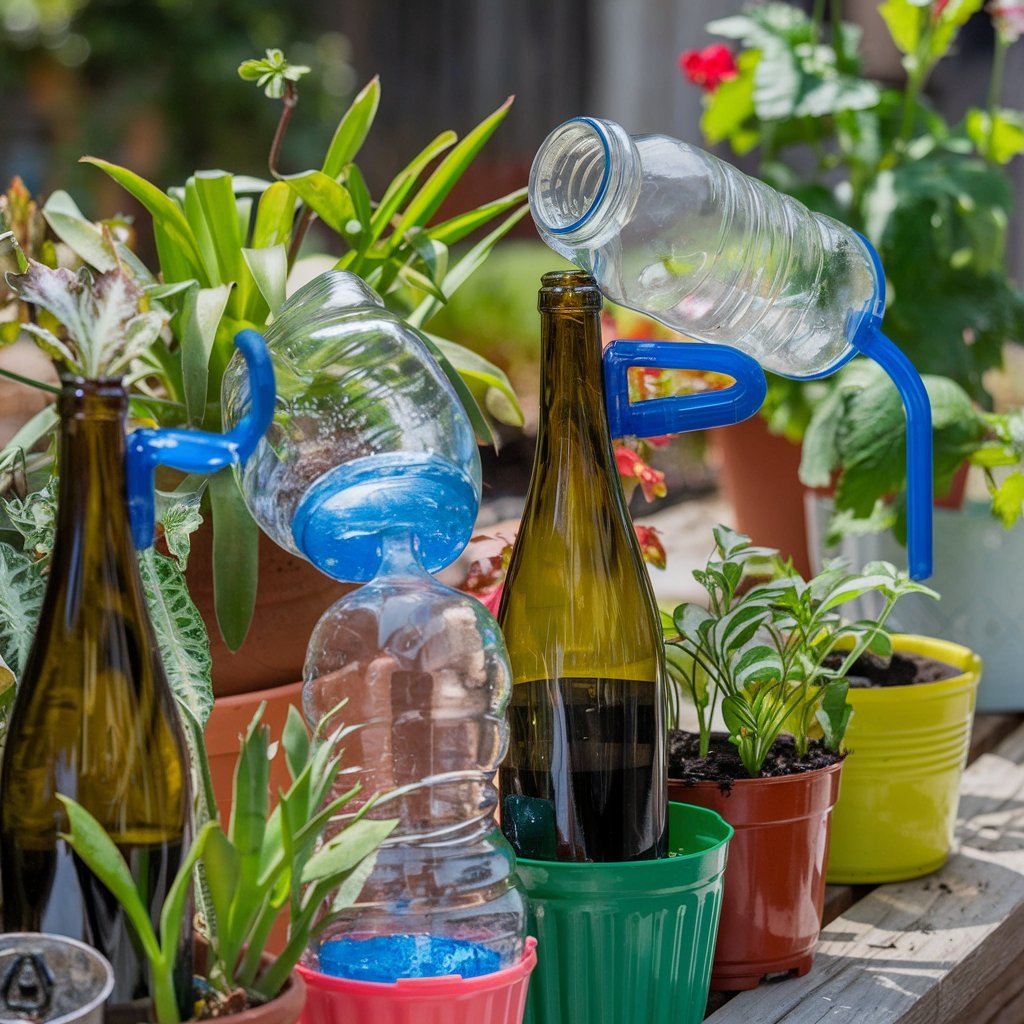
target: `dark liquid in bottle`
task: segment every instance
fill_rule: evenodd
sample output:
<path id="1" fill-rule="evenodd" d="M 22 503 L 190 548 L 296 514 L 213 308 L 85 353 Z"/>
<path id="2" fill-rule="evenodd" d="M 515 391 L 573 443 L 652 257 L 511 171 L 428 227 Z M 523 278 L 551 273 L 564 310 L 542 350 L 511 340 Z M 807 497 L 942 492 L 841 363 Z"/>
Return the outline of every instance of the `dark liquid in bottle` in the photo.
<path id="1" fill-rule="evenodd" d="M 514 685 L 508 715 L 510 730 L 510 749 L 500 771 L 502 829 L 520 856 L 536 859 L 609 862 L 650 859 L 666 855 L 666 824 L 656 808 L 665 804 L 655 788 L 664 786 L 663 748 L 658 737 L 661 720 L 656 708 L 657 688 L 649 681 L 575 679 L 539 680 Z"/>
<path id="2" fill-rule="evenodd" d="M 115 980 L 108 1005 L 119 1021 L 154 1019 L 148 1001 L 133 1014 L 128 1005 L 146 997 L 149 991 L 147 961 L 117 900 L 82 863 L 67 844 L 59 840 L 55 846 L 23 845 L 5 834 L 0 850 L 0 861 L 4 870 L 4 926 L 7 931 L 42 931 L 78 939 L 98 949 L 112 964 Z M 183 845 L 179 837 L 172 841 L 118 845 L 154 922 L 157 926 L 163 902 L 181 864 Z M 182 946 L 178 956 L 179 992 L 190 993 L 192 967 L 188 953 L 191 928 L 187 922 L 182 929 Z M 192 1008 L 185 999 L 180 1007 L 184 1020 L 192 1015 Z M 17 887 L 6 880 L 15 878 L 19 881 Z M 190 921 L 191 910 L 185 907 Z"/>

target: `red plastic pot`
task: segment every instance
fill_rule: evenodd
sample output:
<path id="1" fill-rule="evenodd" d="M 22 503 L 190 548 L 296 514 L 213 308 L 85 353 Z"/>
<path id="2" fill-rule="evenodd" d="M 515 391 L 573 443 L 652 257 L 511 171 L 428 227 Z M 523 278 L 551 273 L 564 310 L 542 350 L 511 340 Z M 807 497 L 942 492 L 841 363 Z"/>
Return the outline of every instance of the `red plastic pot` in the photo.
<path id="1" fill-rule="evenodd" d="M 760 779 L 744 779 L 733 782 L 729 793 L 723 793 L 718 782 L 703 782 L 691 785 L 669 779 L 669 800 L 701 806 L 719 813 L 736 831 L 730 844 L 724 882 L 724 897 L 711 980 L 712 990 L 736 991 L 755 988 L 767 975 L 792 972 L 802 977 L 810 968 L 821 927 L 831 812 L 839 796 L 841 762 L 829 767 L 797 775 Z"/>
<path id="2" fill-rule="evenodd" d="M 301 966 L 297 970 L 306 983 L 308 993 L 300 1024 L 520 1024 L 523 1017 L 530 975 L 537 961 L 535 939 L 527 937 L 525 950 L 518 964 L 500 971 L 474 978 L 465 979 L 458 976 L 402 980 L 392 984 L 372 983 L 329 977 Z"/>

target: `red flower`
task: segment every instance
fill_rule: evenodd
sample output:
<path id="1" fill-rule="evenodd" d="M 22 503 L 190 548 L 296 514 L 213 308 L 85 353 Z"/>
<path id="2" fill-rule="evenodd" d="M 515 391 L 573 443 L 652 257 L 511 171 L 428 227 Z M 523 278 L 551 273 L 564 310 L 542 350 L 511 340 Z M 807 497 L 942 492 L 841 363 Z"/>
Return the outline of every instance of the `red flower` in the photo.
<path id="1" fill-rule="evenodd" d="M 666 552 L 657 529 L 649 526 L 634 525 L 634 529 L 645 561 L 660 569 L 666 569 Z"/>
<path id="2" fill-rule="evenodd" d="M 714 92 L 721 82 L 737 78 L 738 69 L 732 53 L 725 44 L 712 44 L 702 50 L 692 50 L 681 53 L 678 59 L 678 64 L 682 72 L 689 81 L 699 86 L 709 93 Z"/>
<path id="3" fill-rule="evenodd" d="M 938 20 L 947 6 L 948 6 L 949 0 L 935 0 L 932 12 L 933 20 Z"/>
<path id="4" fill-rule="evenodd" d="M 994 22 L 997 32 L 1006 40 L 1012 43 L 1024 35 L 1024 4 L 1018 0 L 993 0 L 988 6 L 988 10 Z"/>
<path id="5" fill-rule="evenodd" d="M 624 445 L 614 445 L 618 471 L 623 478 L 639 482 L 647 501 L 653 501 L 655 497 L 664 497 L 667 492 L 664 473 L 653 469 L 634 451 Z"/>

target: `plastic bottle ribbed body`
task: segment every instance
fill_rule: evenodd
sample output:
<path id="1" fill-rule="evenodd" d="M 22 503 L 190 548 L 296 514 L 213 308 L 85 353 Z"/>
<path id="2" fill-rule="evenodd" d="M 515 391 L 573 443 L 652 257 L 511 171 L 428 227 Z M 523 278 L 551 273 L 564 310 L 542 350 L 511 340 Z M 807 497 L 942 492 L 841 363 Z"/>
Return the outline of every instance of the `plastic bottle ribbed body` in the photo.
<path id="1" fill-rule="evenodd" d="M 384 795 L 367 814 L 374 819 L 399 819 L 395 830 L 384 843 L 356 904 L 327 928 L 322 941 L 392 935 L 426 935 L 478 943 L 497 954 L 503 968 L 519 961 L 525 934 L 525 903 L 515 882 L 513 853 L 493 820 L 498 797 L 493 778 L 509 742 L 505 713 L 511 689 L 510 669 L 498 625 L 479 601 L 439 584 L 403 555 L 403 539 L 390 537 L 385 543 L 385 562 L 377 579 L 329 608 L 313 632 L 307 655 L 302 708 L 314 728 L 328 716 L 326 733 L 344 723 L 354 728 L 338 741 L 346 753 L 333 796 L 347 791 L 358 781 L 363 789 L 342 813 L 353 814 L 376 792 Z"/>
<path id="2" fill-rule="evenodd" d="M 802 378 L 821 376 L 837 368 L 852 352 L 852 340 L 863 317 L 873 308 L 879 290 L 870 256 L 854 230 L 815 212 L 697 148 L 660 134 L 630 137 L 615 123 L 579 118 L 553 131 L 538 152 L 531 175 L 531 207 L 542 236 L 551 246 L 594 274 L 607 298 L 650 315 L 690 337 L 735 346 L 775 373 Z"/>

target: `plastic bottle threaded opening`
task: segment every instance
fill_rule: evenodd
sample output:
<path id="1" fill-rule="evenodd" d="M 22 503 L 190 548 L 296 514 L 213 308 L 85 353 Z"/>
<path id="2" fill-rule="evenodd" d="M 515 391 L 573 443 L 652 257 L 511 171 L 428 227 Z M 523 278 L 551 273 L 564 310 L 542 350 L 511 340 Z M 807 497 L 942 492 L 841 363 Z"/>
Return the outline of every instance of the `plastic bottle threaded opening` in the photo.
<path id="1" fill-rule="evenodd" d="M 592 219 L 607 195 L 611 173 L 611 152 L 608 140 L 598 123 L 588 118 L 576 118 L 561 125 L 550 134 L 538 151 L 531 170 L 529 190 L 532 213 L 539 226 L 552 234 L 564 235 L 578 231 Z"/>

